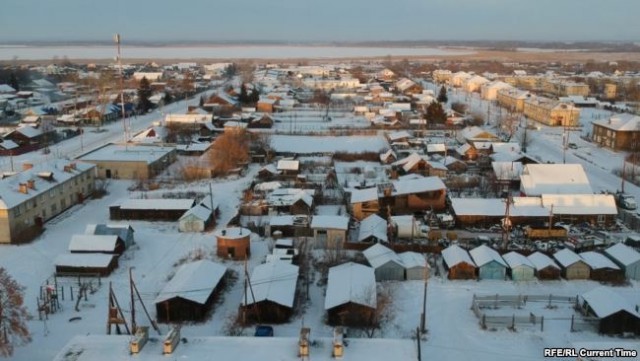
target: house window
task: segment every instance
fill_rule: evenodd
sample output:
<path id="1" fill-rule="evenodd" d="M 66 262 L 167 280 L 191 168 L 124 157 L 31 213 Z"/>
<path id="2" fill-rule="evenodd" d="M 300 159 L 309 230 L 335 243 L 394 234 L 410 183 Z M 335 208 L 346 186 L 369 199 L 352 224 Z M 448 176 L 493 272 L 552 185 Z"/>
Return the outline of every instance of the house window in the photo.
<path id="1" fill-rule="evenodd" d="M 20 206 L 17 206 L 14 211 L 14 215 L 17 217 L 20 216 L 21 212 L 20 211 Z"/>
<path id="2" fill-rule="evenodd" d="M 57 211 L 57 206 L 56 204 L 52 204 L 51 206 L 51 210 L 52 214 L 54 214 L 55 215 Z"/>

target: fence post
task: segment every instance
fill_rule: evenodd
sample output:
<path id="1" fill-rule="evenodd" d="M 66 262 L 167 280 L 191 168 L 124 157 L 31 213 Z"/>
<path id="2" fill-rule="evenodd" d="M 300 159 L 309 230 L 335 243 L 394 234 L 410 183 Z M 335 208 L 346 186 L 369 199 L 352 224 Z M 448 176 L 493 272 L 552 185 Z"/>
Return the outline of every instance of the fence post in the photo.
<path id="1" fill-rule="evenodd" d="M 61 297 L 63 301 L 65 300 L 64 291 L 64 286 L 61 286 Z"/>
<path id="2" fill-rule="evenodd" d="M 511 327 L 514 332 L 515 330 L 515 314 L 513 314 L 512 319 L 512 325 Z"/>
<path id="3" fill-rule="evenodd" d="M 572 315 L 571 318 L 571 324 L 570 331 L 573 332 L 574 332 L 574 315 Z"/>
<path id="4" fill-rule="evenodd" d="M 540 326 L 541 328 L 541 332 L 545 331 L 544 330 L 544 316 L 541 316 Z"/>
<path id="5" fill-rule="evenodd" d="M 74 301 L 73 286 L 70 286 L 70 291 L 71 301 Z"/>
<path id="6" fill-rule="evenodd" d="M 498 307 L 498 296 L 499 298 L 498 294 L 495 295 L 494 308 L 497 309 Z"/>
<path id="7" fill-rule="evenodd" d="M 548 303 L 548 308 L 551 308 L 552 302 L 552 296 L 550 293 Z"/>
<path id="8" fill-rule="evenodd" d="M 486 315 L 484 314 L 482 314 L 482 325 L 483 329 L 486 329 Z"/>

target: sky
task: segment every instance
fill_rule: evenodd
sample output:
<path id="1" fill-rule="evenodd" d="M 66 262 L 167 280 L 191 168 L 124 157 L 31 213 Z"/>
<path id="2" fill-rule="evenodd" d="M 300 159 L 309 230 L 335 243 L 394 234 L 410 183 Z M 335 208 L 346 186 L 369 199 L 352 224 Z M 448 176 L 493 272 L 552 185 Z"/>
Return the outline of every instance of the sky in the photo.
<path id="1" fill-rule="evenodd" d="M 263 40 L 299 42 L 409 40 L 510 40 L 543 41 L 640 41 L 640 28 L 637 24 L 637 16 L 640 12 L 640 0 L 350 0 L 103 0 L 2 0 L 0 12 L 0 41 L 111 41 L 114 32 L 122 34 L 123 40 L 148 41 L 240 41 Z"/>

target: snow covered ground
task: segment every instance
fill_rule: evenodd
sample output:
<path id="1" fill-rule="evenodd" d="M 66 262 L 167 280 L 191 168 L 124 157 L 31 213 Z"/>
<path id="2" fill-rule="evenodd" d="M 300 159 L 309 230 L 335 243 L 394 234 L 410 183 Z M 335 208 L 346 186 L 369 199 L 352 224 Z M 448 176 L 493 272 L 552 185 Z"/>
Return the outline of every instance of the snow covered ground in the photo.
<path id="1" fill-rule="evenodd" d="M 287 152 L 303 154 L 325 153 L 346 152 L 354 153 L 369 152 L 379 152 L 390 147 L 384 137 L 380 136 L 301 136 L 279 135 L 271 135 L 271 147 L 277 152 Z"/>

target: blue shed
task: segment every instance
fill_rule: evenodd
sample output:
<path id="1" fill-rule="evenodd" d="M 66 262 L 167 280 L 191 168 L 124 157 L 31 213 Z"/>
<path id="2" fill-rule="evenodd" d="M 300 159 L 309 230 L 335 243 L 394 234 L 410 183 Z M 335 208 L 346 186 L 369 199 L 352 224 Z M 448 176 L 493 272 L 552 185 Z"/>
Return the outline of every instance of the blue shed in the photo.
<path id="1" fill-rule="evenodd" d="M 508 266 L 498 252 L 485 245 L 478 246 L 470 251 L 471 256 L 478 268 L 478 279 L 484 279 L 505 280 Z"/>

